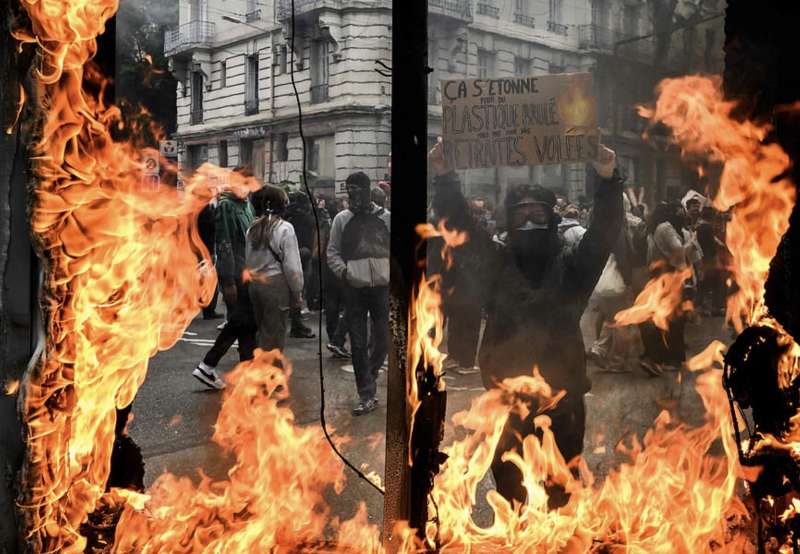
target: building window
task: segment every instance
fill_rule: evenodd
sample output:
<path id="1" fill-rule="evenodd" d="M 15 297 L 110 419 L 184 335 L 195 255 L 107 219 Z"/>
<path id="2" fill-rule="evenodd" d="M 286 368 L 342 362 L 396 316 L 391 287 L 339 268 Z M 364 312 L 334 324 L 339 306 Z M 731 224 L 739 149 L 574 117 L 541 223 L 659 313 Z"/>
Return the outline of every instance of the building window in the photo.
<path id="1" fill-rule="evenodd" d="M 199 71 L 192 72 L 191 89 L 191 113 L 190 111 L 191 124 L 198 124 L 203 122 L 203 74 Z"/>
<path id="2" fill-rule="evenodd" d="M 530 76 L 531 72 L 531 62 L 528 58 L 516 57 L 514 59 L 514 75 L 517 77 L 521 77 Z"/>
<path id="3" fill-rule="evenodd" d="M 549 10 L 548 31 L 566 36 L 568 34 L 568 30 L 567 26 L 561 23 L 562 19 L 562 0 L 550 0 L 549 5 Z"/>
<path id="4" fill-rule="evenodd" d="M 331 180 L 335 180 L 335 138 L 332 134 L 328 136 L 316 137 L 308 139 L 307 144 L 307 160 L 309 175 L 317 181 Z"/>
<path id="5" fill-rule="evenodd" d="M 514 19 L 515 23 L 521 24 L 535 29 L 535 18 L 529 15 L 529 0 L 515 0 L 515 6 Z"/>
<path id="6" fill-rule="evenodd" d="M 484 15 L 495 18 L 499 18 L 500 9 L 495 4 L 495 0 L 483 0 L 477 2 L 477 13 L 480 15 Z"/>
<path id="7" fill-rule="evenodd" d="M 224 88 L 226 87 L 227 75 L 227 65 L 226 61 L 221 61 L 220 66 L 220 88 Z"/>
<path id="8" fill-rule="evenodd" d="M 240 141 L 239 158 L 239 166 L 241 167 L 248 168 L 252 170 L 253 158 L 253 141 L 251 140 L 244 139 Z"/>
<path id="9" fill-rule="evenodd" d="M 190 0 L 190 21 L 203 21 L 202 4 L 202 0 Z"/>
<path id="10" fill-rule="evenodd" d="M 245 116 L 259 113 L 259 99 L 258 95 L 259 85 L 259 61 L 258 54 L 247 56 L 246 63 L 246 80 L 245 103 Z"/>
<path id="11" fill-rule="evenodd" d="M 224 168 L 228 166 L 228 144 L 226 140 L 221 140 L 218 145 L 218 150 L 219 166 Z"/>
<path id="12" fill-rule="evenodd" d="M 495 73 L 494 67 L 495 57 L 494 53 L 483 49 L 478 49 L 477 57 L 478 65 L 477 77 L 484 79 L 493 77 Z"/>
<path id="13" fill-rule="evenodd" d="M 261 19 L 261 11 L 258 7 L 258 0 L 247 0 L 246 7 L 246 11 L 245 18 L 246 22 L 250 22 L 257 21 Z"/>
<path id="14" fill-rule="evenodd" d="M 329 73 L 329 43 L 324 40 L 316 41 L 312 44 L 311 61 L 311 103 L 317 103 L 328 101 Z"/>
<path id="15" fill-rule="evenodd" d="M 549 0 L 549 7 L 550 21 L 556 24 L 560 24 L 562 21 L 562 0 Z"/>
<path id="16" fill-rule="evenodd" d="M 592 0 L 592 25 L 605 29 L 609 29 L 609 16 L 610 18 L 608 0 Z"/>
<path id="17" fill-rule="evenodd" d="M 639 6 L 625 5 L 623 12 L 623 33 L 628 37 L 638 36 L 639 10 Z"/>
<path id="18" fill-rule="evenodd" d="M 194 144 L 187 147 L 188 161 L 187 165 L 189 170 L 193 172 L 199 168 L 204 163 L 208 161 L 208 148 L 206 144 Z"/>
<path id="19" fill-rule="evenodd" d="M 288 51 L 286 45 L 276 45 L 272 47 L 273 57 L 272 64 L 275 69 L 274 71 L 276 75 L 287 73 L 287 57 Z"/>
<path id="20" fill-rule="evenodd" d="M 282 133 L 278 135 L 277 140 L 275 155 L 277 162 L 284 162 L 288 161 L 289 157 L 289 150 L 288 146 L 289 140 L 288 133 Z"/>
<path id="21" fill-rule="evenodd" d="M 280 70 L 281 74 L 287 73 L 288 55 L 288 49 L 287 45 L 282 45 L 280 48 Z"/>
<path id="22" fill-rule="evenodd" d="M 712 28 L 708 28 L 705 32 L 704 63 L 706 71 L 713 71 L 717 68 L 711 67 L 714 63 L 714 54 L 717 38 L 716 30 Z"/>

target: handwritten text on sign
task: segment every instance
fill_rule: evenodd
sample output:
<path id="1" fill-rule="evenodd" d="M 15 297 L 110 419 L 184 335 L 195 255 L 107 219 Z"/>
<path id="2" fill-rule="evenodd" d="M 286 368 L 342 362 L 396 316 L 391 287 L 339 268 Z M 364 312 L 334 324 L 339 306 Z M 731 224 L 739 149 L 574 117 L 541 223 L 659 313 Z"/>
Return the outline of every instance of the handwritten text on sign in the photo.
<path id="1" fill-rule="evenodd" d="M 587 73 L 520 78 L 456 80 L 442 82 L 444 153 L 451 167 L 462 169 L 504 166 L 518 166 L 580 162 L 596 158 L 599 144 L 595 99 L 592 95 L 592 77 Z"/>

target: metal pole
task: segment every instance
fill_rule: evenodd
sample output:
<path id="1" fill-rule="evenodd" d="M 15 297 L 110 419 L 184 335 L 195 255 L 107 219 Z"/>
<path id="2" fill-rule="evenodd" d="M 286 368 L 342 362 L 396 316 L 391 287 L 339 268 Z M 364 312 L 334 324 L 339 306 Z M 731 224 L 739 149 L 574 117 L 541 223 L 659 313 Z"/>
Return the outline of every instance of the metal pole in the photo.
<path id="1" fill-rule="evenodd" d="M 393 10 L 392 115 L 392 213 L 390 317 L 390 333 L 392 340 L 387 387 L 386 455 L 384 521 L 384 541 L 389 553 L 397 550 L 397 541 L 392 541 L 392 533 L 397 522 L 406 521 L 413 527 L 424 532 L 431 479 L 436 470 L 437 453 L 444 416 L 444 394 L 431 394 L 423 380 L 425 368 L 407 368 L 408 314 L 415 285 L 420 281 L 424 267 L 425 248 L 418 248 L 419 240 L 415 230 L 416 225 L 426 221 L 427 205 L 427 0 L 410 0 Z M 415 371 L 422 393 L 423 402 L 417 415 L 412 447 L 413 466 L 409 467 L 409 431 L 407 419 L 406 378 L 407 371 Z"/>

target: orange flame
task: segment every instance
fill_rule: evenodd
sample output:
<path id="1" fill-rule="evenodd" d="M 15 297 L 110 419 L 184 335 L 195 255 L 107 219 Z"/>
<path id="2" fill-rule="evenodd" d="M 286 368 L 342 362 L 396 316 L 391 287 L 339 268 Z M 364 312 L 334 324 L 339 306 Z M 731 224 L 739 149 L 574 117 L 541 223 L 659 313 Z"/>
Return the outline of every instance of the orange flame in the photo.
<path id="1" fill-rule="evenodd" d="M 650 280 L 636 298 L 633 306 L 617 313 L 615 319 L 615 325 L 633 325 L 652 320 L 657 327 L 663 330 L 668 330 L 668 321 L 682 305 L 683 286 L 685 282 L 691 275 L 691 268 L 685 268 L 679 271 L 664 273 Z"/>
<path id="2" fill-rule="evenodd" d="M 115 552 L 184 552 L 189 553 L 295 551 L 310 551 L 322 548 L 325 537 L 331 537 L 337 551 L 359 553 L 380 552 L 381 546 L 378 529 L 367 522 L 366 508 L 362 503 L 353 519 L 342 523 L 331 517 L 325 498 L 326 491 L 341 493 L 345 480 L 343 465 L 327 444 L 319 426 L 299 427 L 285 401 L 289 397 L 288 380 L 292 366 L 276 351 L 267 353 L 257 350 L 253 361 L 240 363 L 226 378 L 228 385 L 212 439 L 237 458 L 225 481 L 214 481 L 204 476 L 196 487 L 189 479 L 167 474 L 160 477 L 145 496 L 130 501 L 117 527 Z M 284 369 L 275 366 L 279 361 Z"/>
<path id="3" fill-rule="evenodd" d="M 423 274 L 419 285 L 413 296 L 414 299 L 410 310 L 408 327 L 410 335 L 408 356 L 409 364 L 406 373 L 407 413 L 408 428 L 413 430 L 416 413 L 421 403 L 418 383 L 419 371 L 430 371 L 436 380 L 438 390 L 444 391 L 443 365 L 446 355 L 438 351 L 444 336 L 444 319 L 440 289 L 440 275 L 428 278 Z M 453 266 L 453 251 L 467 242 L 467 232 L 447 229 L 445 221 L 440 221 L 436 227 L 430 224 L 421 224 L 416 227 L 417 232 L 424 241 L 436 237 L 444 239 L 441 254 L 446 270 Z M 409 438 L 409 463 L 411 460 L 410 436 Z"/>
<path id="4" fill-rule="evenodd" d="M 23 109 L 26 101 L 26 96 L 25 91 L 22 85 L 19 85 L 19 96 L 16 114 L 14 119 L 12 123 L 6 128 L 6 134 L 12 134 L 14 129 L 19 121 Z"/>
<path id="5" fill-rule="evenodd" d="M 721 371 L 711 371 L 699 376 L 697 388 L 707 409 L 706 423 L 696 430 L 672 422 L 667 412 L 662 413 L 641 444 L 635 439 L 630 447 L 621 447 L 631 460 L 612 472 L 600 486 L 594 486 L 594 479 L 584 463 L 576 465 L 580 478 L 576 478 L 556 448 L 546 412 L 536 419 L 536 425 L 544 429 L 543 441 L 532 435 L 525 439 L 523 455 L 505 454 L 523 472 L 529 500 L 517 510 L 493 490 L 486 497 L 495 515 L 492 527 L 480 528 L 472 518 L 478 484 L 487 472 L 507 416 L 514 408 L 513 395 L 522 392 L 538 396 L 541 401 L 553 401 L 552 392 L 538 375 L 506 381 L 503 389 L 493 390 L 474 400 L 470 409 L 455 416 L 453 421 L 472 433 L 445 450 L 450 457 L 435 481 L 434 497 L 439 516 L 439 535 L 445 551 L 586 552 L 616 551 L 655 552 L 747 552 L 750 537 L 729 528 L 729 518 L 744 518 L 747 512 L 735 493 L 738 470 L 736 447 L 732 440 L 727 402 L 721 387 Z M 548 511 L 544 483 L 561 482 L 571 495 L 568 505 L 556 511 Z M 718 459 L 708 452 L 716 440 L 722 441 L 726 456 Z M 429 539 L 436 531 L 434 524 L 428 526 Z"/>
<path id="6" fill-rule="evenodd" d="M 420 224 L 416 226 L 416 231 L 424 241 L 433 238 L 442 238 L 444 243 L 440 253 L 446 269 L 452 268 L 454 262 L 453 253 L 454 249 L 467 243 L 467 233 L 462 231 L 452 230 L 446 228 L 446 221 L 442 220 L 434 227 L 431 223 Z"/>
<path id="7" fill-rule="evenodd" d="M 714 208 L 724 212 L 730 210 L 732 217 L 726 228 L 726 242 L 733 259 L 730 269 L 738 289 L 727 301 L 727 319 L 739 330 L 755 322 L 765 314 L 764 289 L 770 263 L 786 230 L 795 201 L 795 188 L 784 174 L 790 163 L 788 155 L 777 144 L 762 142 L 771 128 L 748 121 L 738 121 L 731 116 L 735 103 L 723 100 L 719 78 L 693 76 L 662 81 L 658 88 L 659 97 L 654 110 L 640 109 L 640 113 L 655 123 L 662 123 L 671 129 L 674 139 L 685 155 L 705 157 L 711 161 L 724 164 L 718 193 L 713 201 Z"/>
<path id="8" fill-rule="evenodd" d="M 11 396 L 15 395 L 19 391 L 20 385 L 20 381 L 17 379 L 13 379 L 6 382 L 4 388 L 4 392 L 7 396 Z"/>
<path id="9" fill-rule="evenodd" d="M 208 168 L 189 183 L 184 194 L 169 188 L 157 191 L 142 187 L 143 154 L 139 144 L 113 141 L 108 129 L 119 123 L 119 110 L 105 105 L 101 94 L 95 97 L 84 88 L 84 82 L 105 88 L 90 61 L 96 50 L 96 38 L 117 8 L 116 0 L 27 0 L 21 3 L 31 19 L 31 32 L 14 32 L 21 41 L 38 44 L 42 60 L 37 74 L 43 87 L 46 118 L 40 142 L 35 145 L 37 181 L 31 215 L 31 224 L 46 270 L 43 297 L 47 334 L 44 354 L 27 376 L 22 396 L 28 450 L 22 473 L 23 492 L 19 502 L 29 549 L 36 551 L 82 552 L 86 543 L 77 530 L 105 491 L 114 436 L 115 409 L 130 404 L 144 379 L 150 356 L 173 345 L 203 304 L 209 300 L 216 285 L 215 273 L 198 271 L 198 264 L 210 256 L 197 235 L 196 217 L 212 196 L 207 183 Z M 242 187 L 253 187 L 255 182 L 240 182 Z"/>
<path id="10" fill-rule="evenodd" d="M 201 171 L 185 192 L 141 190 L 142 156 L 133 144 L 113 142 L 108 131 L 119 113 L 83 91 L 84 69 L 96 50 L 95 39 L 117 7 L 116 0 L 24 0 L 32 25 L 31 33 L 16 32 L 20 40 L 39 44 L 43 57 L 40 78 L 50 104 L 42 142 L 37 146 L 39 182 L 31 221 L 47 266 L 45 301 L 48 334 L 45 356 L 28 378 L 23 393 L 29 449 L 22 479 L 26 491 L 20 502 L 29 545 L 36 551 L 82 552 L 85 544 L 77 528 L 100 501 L 108 474 L 116 407 L 128 405 L 145 377 L 149 356 L 174 344 L 215 287 L 215 277 L 196 268 L 208 255 L 197 235 L 196 216 L 211 196 L 207 176 Z M 433 494 L 439 515 L 437 531 L 448 551 L 589 551 L 683 552 L 747 550 L 747 536 L 729 530 L 725 517 L 746 514 L 733 489 L 739 473 L 719 371 L 712 370 L 698 377 L 698 388 L 707 409 L 706 424 L 694 430 L 672 422 L 665 411 L 642 440 L 625 449 L 631 459 L 596 487 L 584 463 L 575 477 L 557 449 L 545 411 L 536 420 L 544 438 L 527 437 L 522 455 L 504 455 L 523 470 L 529 501 L 517 510 L 493 491 L 487 498 L 496 515 L 493 526 L 481 529 L 471 518 L 478 483 L 487 470 L 508 414 L 521 409 L 514 395 L 537 396 L 544 407 L 553 405 L 559 398 L 538 375 L 511 380 L 475 400 L 471 409 L 454 420 L 473 434 L 449 447 L 450 457 L 436 481 Z M 334 537 L 330 550 L 380 552 L 378 530 L 368 523 L 364 507 L 348 522 L 332 520 L 324 498 L 325 491 L 341 492 L 344 472 L 316 428 L 300 428 L 283 402 L 288 396 L 288 364 L 275 368 L 276 353 L 257 352 L 255 361 L 241 364 L 230 376 L 214 439 L 237 457 L 227 481 L 213 482 L 207 477 L 197 486 L 171 475 L 162 476 L 147 496 L 116 490 L 104 499 L 128 504 L 116 532 L 117 552 L 227 552 L 311 550 L 326 536 Z M 695 116 L 717 113 L 722 102 L 701 83 L 682 87 L 679 96 L 698 88 L 701 95 L 682 100 L 682 108 L 656 107 L 655 117 L 676 129 L 683 118 L 703 121 L 695 132 L 675 133 L 688 152 L 709 146 L 726 164 L 719 207 L 734 205 L 734 223 L 742 228 L 728 231 L 740 292 L 729 305 L 729 318 L 753 318 L 760 312 L 766 261 L 773 255 L 794 199 L 786 185 L 766 187 L 786 159 L 778 149 L 760 145 L 758 128 Z M 410 313 L 409 368 L 428 367 L 438 379 L 442 374 L 442 313 L 437 278 L 423 278 Z M 544 481 L 560 481 L 572 495 L 568 505 L 557 511 L 547 511 Z M 768 233 L 749 224 L 756 206 L 771 218 Z M 418 403 L 414 371 L 409 372 L 408 390 L 411 422 Z M 403 553 L 418 548 L 410 529 L 399 526 Z M 708 454 L 716 440 L 724 447 L 724 459 Z M 241 181 L 242 189 L 253 187 L 253 181 Z M 732 153 L 720 148 L 732 142 Z"/>

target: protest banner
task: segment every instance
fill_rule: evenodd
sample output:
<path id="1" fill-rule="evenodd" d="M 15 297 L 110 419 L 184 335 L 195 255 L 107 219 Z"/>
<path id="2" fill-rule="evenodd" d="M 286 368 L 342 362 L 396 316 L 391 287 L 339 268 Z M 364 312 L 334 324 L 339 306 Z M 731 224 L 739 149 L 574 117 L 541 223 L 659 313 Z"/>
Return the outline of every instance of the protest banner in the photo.
<path id="1" fill-rule="evenodd" d="M 595 99 L 592 93 L 592 75 L 587 73 L 576 73 L 533 77 L 451 80 L 442 82 L 442 119 L 444 154 L 450 166 L 458 169 L 555 164 L 589 161 L 597 156 L 600 140 Z"/>

